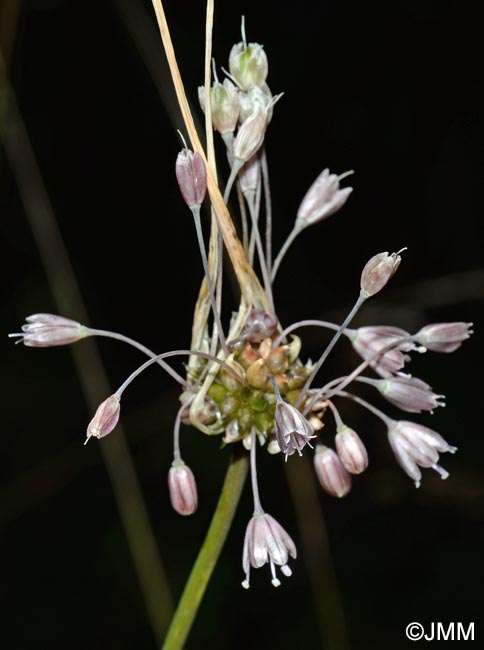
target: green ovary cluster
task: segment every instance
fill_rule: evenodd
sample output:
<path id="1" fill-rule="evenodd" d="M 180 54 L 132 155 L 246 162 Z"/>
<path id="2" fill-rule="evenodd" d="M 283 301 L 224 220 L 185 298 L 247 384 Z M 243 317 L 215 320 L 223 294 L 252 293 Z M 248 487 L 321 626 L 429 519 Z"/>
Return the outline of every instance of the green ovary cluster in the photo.
<path id="1" fill-rule="evenodd" d="M 274 339 L 268 338 L 259 344 L 241 342 L 233 346 L 233 355 L 226 361 L 245 380 L 242 384 L 229 372 L 223 368 L 217 375 L 206 395 L 210 403 L 207 425 L 214 426 L 214 432 L 223 432 L 225 444 L 247 439 L 247 443 L 250 435 L 254 430 L 261 443 L 274 441 L 274 418 L 276 398 L 270 376 L 273 376 L 285 401 L 293 404 L 297 402 L 301 389 L 311 370 L 302 364 L 298 357 L 300 346 L 299 340 L 295 337 L 290 344 L 275 346 Z M 277 446 L 272 445 L 273 450 L 277 452 Z"/>

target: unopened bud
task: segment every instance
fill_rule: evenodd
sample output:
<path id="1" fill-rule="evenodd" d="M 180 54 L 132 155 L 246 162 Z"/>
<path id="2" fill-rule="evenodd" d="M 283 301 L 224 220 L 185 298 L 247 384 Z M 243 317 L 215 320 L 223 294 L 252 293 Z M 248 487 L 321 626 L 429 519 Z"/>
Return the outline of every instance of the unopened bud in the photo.
<path id="1" fill-rule="evenodd" d="M 222 135 L 234 132 L 239 118 L 239 94 L 237 88 L 229 79 L 225 79 L 223 83 L 215 81 L 210 91 L 210 104 L 213 127 Z M 205 112 L 205 87 L 201 86 L 198 90 L 199 100 L 202 108 Z"/>
<path id="2" fill-rule="evenodd" d="M 396 271 L 401 261 L 401 257 L 398 252 L 390 254 L 386 252 L 375 255 L 366 264 L 362 272 L 360 285 L 362 293 L 369 297 L 374 295 L 380 291 L 387 283 Z"/>
<path id="3" fill-rule="evenodd" d="M 73 343 L 89 335 L 89 329 L 83 326 L 76 321 L 52 314 L 41 313 L 28 316 L 26 319 L 27 323 L 22 326 L 22 332 L 9 334 L 9 337 L 19 337 L 19 341 L 30 347 L 47 347 L 65 345 Z"/>
<path id="4" fill-rule="evenodd" d="M 341 460 L 334 450 L 322 445 L 317 445 L 314 457 L 314 467 L 319 481 L 324 490 L 333 496 L 342 497 L 346 495 L 351 489 L 351 477 L 343 465 Z"/>
<path id="5" fill-rule="evenodd" d="M 196 484 L 194 476 L 190 468 L 180 459 L 174 461 L 168 475 L 168 482 L 170 498 L 172 506 L 177 513 L 184 516 L 193 514 L 197 510 L 198 502 L 198 498 Z"/>
<path id="6" fill-rule="evenodd" d="M 415 338 L 422 345 L 429 350 L 437 352 L 450 353 L 459 348 L 463 341 L 469 338 L 473 332 L 471 328 L 473 324 L 462 322 L 452 322 L 448 323 L 440 323 L 427 325 L 418 332 Z"/>
<path id="7" fill-rule="evenodd" d="M 241 336 L 245 339 L 253 343 L 260 343 L 265 339 L 272 336 L 276 330 L 277 326 L 277 319 L 273 316 L 259 309 L 254 309 L 249 314 L 245 323 Z"/>
<path id="8" fill-rule="evenodd" d="M 86 444 L 91 437 L 95 437 L 99 439 L 109 434 L 115 427 L 119 421 L 120 411 L 120 400 L 116 395 L 112 395 L 99 405 L 95 415 L 87 427 L 87 437 L 84 444 Z"/>
<path id="9" fill-rule="evenodd" d="M 340 190 L 339 182 L 342 178 L 353 172 L 347 172 L 340 176 L 334 174 L 330 174 L 329 169 L 324 169 L 308 190 L 302 201 L 297 214 L 296 227 L 303 228 L 323 220 L 338 211 L 346 202 L 353 189 L 351 186 Z"/>
<path id="10" fill-rule="evenodd" d="M 176 166 L 176 176 L 183 197 L 186 203 L 190 207 L 202 205 L 206 192 L 206 170 L 204 161 L 200 154 L 185 148 L 177 155 Z"/>
<path id="11" fill-rule="evenodd" d="M 352 474 L 360 474 L 368 467 L 368 456 L 366 448 L 361 439 L 356 432 L 347 426 L 340 427 L 335 438 L 335 443 L 338 455 L 346 470 Z"/>
<path id="12" fill-rule="evenodd" d="M 231 74 L 235 79 L 243 90 L 247 91 L 253 86 L 260 86 L 265 82 L 268 72 L 268 62 L 266 54 L 263 48 L 260 44 L 254 43 L 244 44 L 242 41 L 232 47 L 229 57 L 229 69 Z"/>

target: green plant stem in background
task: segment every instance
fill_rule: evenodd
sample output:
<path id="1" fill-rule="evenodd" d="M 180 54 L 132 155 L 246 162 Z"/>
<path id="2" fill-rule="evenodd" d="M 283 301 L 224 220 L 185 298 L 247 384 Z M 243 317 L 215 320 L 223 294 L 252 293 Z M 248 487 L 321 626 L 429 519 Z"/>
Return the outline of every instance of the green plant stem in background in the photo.
<path id="1" fill-rule="evenodd" d="M 237 507 L 247 474 L 249 465 L 249 456 L 241 446 L 234 453 L 229 465 L 216 509 L 206 536 L 183 592 L 163 646 L 162 650 L 182 650 L 189 633 L 199 607 L 229 531 Z"/>
<path id="2" fill-rule="evenodd" d="M 294 505 L 303 552 L 302 556 L 306 565 L 307 571 L 313 594 L 313 601 L 323 647 L 327 650 L 350 650 L 341 596 L 332 558 L 326 525 L 320 503 L 318 486 L 307 454 L 293 462 L 286 462 L 284 466 L 291 496 Z"/>
<path id="3" fill-rule="evenodd" d="M 87 325 L 89 321 L 88 316 L 68 253 L 63 241 L 30 141 L 11 88 L 6 83 L 7 101 L 2 135 L 7 158 L 17 183 L 27 219 L 30 226 L 42 260 L 55 304 L 60 313 L 68 313 Z M 116 433 L 99 445 L 110 480 L 150 623 L 153 635 L 159 643 L 167 630 L 172 610 L 171 598 L 164 568 L 150 523 L 125 436 L 122 427 L 118 425 Z M 98 351 L 93 339 L 86 339 L 82 344 L 72 346 L 71 350 L 81 386 L 88 407 L 93 413 L 103 398 L 112 392 Z"/>

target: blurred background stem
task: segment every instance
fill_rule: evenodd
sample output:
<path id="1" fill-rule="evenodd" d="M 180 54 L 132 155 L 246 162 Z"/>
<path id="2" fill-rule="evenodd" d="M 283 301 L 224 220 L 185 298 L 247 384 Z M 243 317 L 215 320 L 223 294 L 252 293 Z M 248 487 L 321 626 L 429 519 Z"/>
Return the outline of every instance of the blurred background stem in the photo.
<path id="1" fill-rule="evenodd" d="M 55 304 L 59 313 L 68 315 L 89 326 L 87 311 L 65 246 L 24 124 L 15 100 L 12 89 L 8 87 L 6 70 L 3 66 L 3 94 L 5 98 L 2 133 L 6 156 L 17 184 L 25 212 L 41 257 Z M 101 443 L 99 447 L 107 469 L 151 626 L 156 641 L 160 643 L 166 632 L 172 612 L 172 603 L 165 572 L 148 516 L 122 427 L 118 426 L 115 434 Z M 94 413 L 97 407 L 112 391 L 94 339 L 88 339 L 70 348 L 85 399 L 90 411 Z"/>
<path id="2" fill-rule="evenodd" d="M 313 599 L 323 647 L 327 650 L 349 650 L 349 644 L 338 582 L 331 555 L 327 530 L 319 499 L 319 491 L 311 464 L 307 453 L 293 462 L 284 463 L 288 483 L 296 514 L 302 547 L 301 557 L 305 563 L 313 594 Z"/>
<path id="3" fill-rule="evenodd" d="M 235 450 L 229 465 L 219 499 L 208 531 L 179 602 L 164 645 L 162 650 L 181 650 L 189 633 L 209 581 L 230 529 L 246 478 L 249 465 L 249 457 L 240 444 L 239 448 Z"/>

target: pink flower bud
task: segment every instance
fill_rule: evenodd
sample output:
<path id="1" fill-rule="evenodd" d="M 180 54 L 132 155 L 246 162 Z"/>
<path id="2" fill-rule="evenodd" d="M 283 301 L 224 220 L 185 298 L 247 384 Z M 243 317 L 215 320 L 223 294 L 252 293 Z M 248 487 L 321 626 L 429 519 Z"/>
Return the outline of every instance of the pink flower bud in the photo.
<path id="1" fill-rule="evenodd" d="M 184 516 L 193 514 L 197 510 L 198 502 L 198 498 L 196 484 L 194 476 L 190 468 L 181 460 L 174 460 L 168 475 L 168 482 L 170 498 L 172 506 L 177 513 Z"/>
<path id="2" fill-rule="evenodd" d="M 319 482 L 326 492 L 335 497 L 343 497 L 351 490 L 351 477 L 345 468 L 341 460 L 334 450 L 322 445 L 317 445 L 314 457 L 314 466 Z"/>
<path id="3" fill-rule="evenodd" d="M 373 256 L 366 264 L 362 272 L 360 285 L 362 292 L 368 297 L 372 296 L 379 292 L 387 283 L 396 271 L 401 261 L 401 256 L 397 253 L 391 253 L 385 252 Z"/>
<path id="4" fill-rule="evenodd" d="M 234 141 L 234 159 L 246 162 L 256 153 L 263 143 L 267 125 L 267 109 L 257 109 L 240 127 Z"/>
<path id="5" fill-rule="evenodd" d="M 229 57 L 229 69 L 231 74 L 239 84 L 243 91 L 247 91 L 253 86 L 260 86 L 265 82 L 268 72 L 268 61 L 265 52 L 260 44 L 254 43 L 245 44 L 241 42 L 232 47 Z"/>
<path id="6" fill-rule="evenodd" d="M 346 425 L 339 429 L 335 438 L 335 444 L 338 455 L 346 470 L 352 474 L 360 474 L 368 467 L 368 456 L 366 448 L 361 439 L 356 432 Z"/>
<path id="7" fill-rule="evenodd" d="M 239 94 L 237 88 L 229 79 L 225 79 L 223 83 L 215 81 L 210 91 L 210 103 L 212 118 L 212 126 L 222 135 L 234 132 L 239 118 Z M 199 99 L 201 107 L 205 112 L 205 89 L 202 85 L 198 90 Z"/>
<path id="8" fill-rule="evenodd" d="M 176 176 L 183 197 L 186 203 L 190 207 L 202 205 L 206 192 L 206 173 L 205 164 L 200 154 L 185 148 L 177 155 L 176 166 Z"/>
<path id="9" fill-rule="evenodd" d="M 340 189 L 339 182 L 342 177 L 334 174 L 330 174 L 329 169 L 324 169 L 311 186 L 302 201 L 298 210 L 296 222 L 296 226 L 303 228 L 323 220 L 336 212 L 344 205 L 353 189 L 352 187 Z"/>
<path id="10" fill-rule="evenodd" d="M 403 368 L 405 363 L 410 358 L 403 352 L 417 351 L 421 350 L 411 341 L 405 341 L 397 344 L 398 339 L 405 337 L 410 338 L 410 334 L 399 328 L 388 326 L 366 326 L 355 330 L 347 329 L 344 334 L 349 337 L 357 353 L 365 360 L 373 358 L 376 353 L 386 347 L 393 342 L 395 342 L 395 348 L 389 350 L 381 356 L 376 358 L 370 365 L 374 370 L 384 377 L 389 376 L 399 371 Z"/>
<path id="11" fill-rule="evenodd" d="M 9 337 L 18 337 L 26 346 L 35 347 L 47 347 L 65 345 L 73 343 L 89 335 L 89 330 L 77 322 L 57 315 L 41 313 L 32 315 L 26 318 L 27 324 L 22 325 L 22 333 L 17 333 L 9 334 Z"/>
<path id="12" fill-rule="evenodd" d="M 87 430 L 87 437 L 84 444 L 86 444 L 91 437 L 95 437 L 99 439 L 109 434 L 115 427 L 119 421 L 120 411 L 120 401 L 116 395 L 112 395 L 99 405 L 95 415 L 89 424 Z"/>
<path id="13" fill-rule="evenodd" d="M 445 402 L 440 402 L 438 398 L 444 398 L 443 395 L 434 394 L 430 386 L 420 379 L 409 376 L 399 376 L 372 382 L 386 399 L 400 409 L 410 412 L 419 413 L 423 411 L 431 411 L 440 406 L 445 406 Z"/>
<path id="14" fill-rule="evenodd" d="M 416 338 L 420 344 L 432 351 L 446 353 L 450 353 L 456 350 L 473 332 L 470 328 L 472 327 L 473 323 L 457 322 L 445 323 L 430 324 L 425 326 L 417 333 Z"/>
<path id="15" fill-rule="evenodd" d="M 265 339 L 273 335 L 277 327 L 277 319 L 273 316 L 259 309 L 254 309 L 249 314 L 246 321 L 241 335 L 244 339 L 254 343 L 260 343 Z"/>
<path id="16" fill-rule="evenodd" d="M 422 425 L 408 421 L 393 421 L 388 431 L 389 441 L 397 460 L 406 473 L 414 480 L 417 488 L 420 486 L 421 474 L 419 467 L 432 468 L 440 474 L 442 479 L 446 479 L 449 473 L 438 465 L 439 453 L 449 452 L 454 454 L 457 448 L 449 445 L 438 433 Z"/>
<path id="17" fill-rule="evenodd" d="M 243 588 L 249 589 L 250 583 L 250 567 L 259 568 L 268 563 L 270 564 L 272 583 L 276 587 L 280 585 L 280 581 L 276 576 L 276 566 L 280 566 L 282 574 L 288 577 L 293 573 L 287 563 L 289 557 L 296 558 L 297 554 L 296 546 L 290 536 L 278 522 L 270 515 L 263 513 L 256 513 L 251 519 L 247 527 L 244 542 L 242 563 L 246 578 L 242 583 Z"/>

